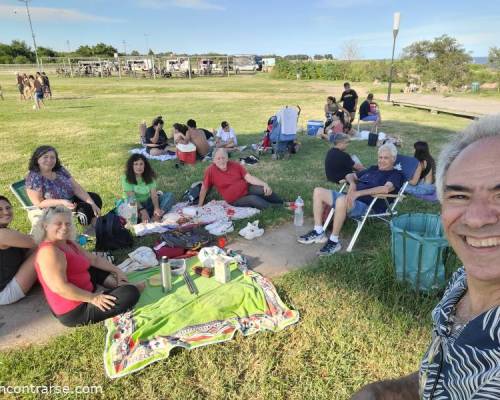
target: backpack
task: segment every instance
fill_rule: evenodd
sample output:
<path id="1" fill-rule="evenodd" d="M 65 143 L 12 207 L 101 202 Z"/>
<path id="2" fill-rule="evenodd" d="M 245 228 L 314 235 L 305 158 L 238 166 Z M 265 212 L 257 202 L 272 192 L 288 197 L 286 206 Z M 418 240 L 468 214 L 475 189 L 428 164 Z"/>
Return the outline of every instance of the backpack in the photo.
<path id="1" fill-rule="evenodd" d="M 179 230 L 173 230 L 162 233 L 160 237 L 161 241 L 165 242 L 165 246 L 175 248 L 182 248 L 188 250 L 197 250 L 210 244 L 215 237 L 202 228 L 195 228 L 187 231 Z"/>
<path id="2" fill-rule="evenodd" d="M 132 246 L 133 240 L 131 233 L 124 227 L 124 222 L 125 220 L 113 212 L 109 212 L 108 214 L 97 218 L 95 230 L 96 230 L 96 240 L 95 251 L 102 251 L 115 250 Z"/>
<path id="3" fill-rule="evenodd" d="M 192 184 L 189 189 L 186 190 L 183 195 L 182 198 L 183 201 L 187 201 L 189 205 L 193 204 L 198 203 L 202 184 L 201 180 Z"/>

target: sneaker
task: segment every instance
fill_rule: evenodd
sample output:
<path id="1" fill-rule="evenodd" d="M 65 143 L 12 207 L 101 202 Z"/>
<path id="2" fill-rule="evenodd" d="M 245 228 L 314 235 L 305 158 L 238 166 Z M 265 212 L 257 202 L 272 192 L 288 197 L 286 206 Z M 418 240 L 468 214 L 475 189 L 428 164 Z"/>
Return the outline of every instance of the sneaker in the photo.
<path id="1" fill-rule="evenodd" d="M 251 240 L 261 236 L 264 234 L 264 229 L 258 227 L 258 225 L 259 221 L 257 220 L 252 223 L 248 223 L 247 226 L 239 231 L 239 234 L 248 240 Z"/>
<path id="2" fill-rule="evenodd" d="M 334 242 L 330 240 L 328 240 L 326 244 L 319 250 L 318 255 L 321 256 L 326 256 L 331 255 L 341 250 L 341 246 L 340 242 Z"/>
<path id="3" fill-rule="evenodd" d="M 212 230 L 217 229 L 221 226 L 223 225 L 227 225 L 229 221 L 227 218 L 223 218 L 225 219 L 218 220 L 212 223 L 205 226 L 205 229 L 209 231 Z"/>
<path id="4" fill-rule="evenodd" d="M 327 242 L 328 239 L 324 233 L 318 234 L 314 229 L 307 233 L 307 234 L 303 235 L 298 238 L 298 242 L 304 244 L 319 243 L 323 243 Z"/>

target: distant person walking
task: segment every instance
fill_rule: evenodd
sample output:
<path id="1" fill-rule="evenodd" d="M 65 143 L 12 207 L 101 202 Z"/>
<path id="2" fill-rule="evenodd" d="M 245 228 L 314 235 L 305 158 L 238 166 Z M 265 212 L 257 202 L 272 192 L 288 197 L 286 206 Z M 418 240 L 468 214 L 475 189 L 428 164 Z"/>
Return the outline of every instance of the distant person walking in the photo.
<path id="1" fill-rule="evenodd" d="M 17 72 L 16 73 L 16 83 L 18 90 L 20 94 L 20 100 L 26 100 L 24 92 L 24 83 L 23 76 Z"/>

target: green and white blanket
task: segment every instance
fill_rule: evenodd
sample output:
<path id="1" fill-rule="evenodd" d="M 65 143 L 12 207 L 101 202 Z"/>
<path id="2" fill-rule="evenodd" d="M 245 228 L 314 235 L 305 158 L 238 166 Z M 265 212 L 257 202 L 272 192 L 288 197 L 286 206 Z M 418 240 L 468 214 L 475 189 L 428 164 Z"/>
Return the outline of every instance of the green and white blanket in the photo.
<path id="1" fill-rule="evenodd" d="M 151 286 L 149 278 L 159 273 L 159 267 L 141 272 L 135 272 L 129 275 L 130 282 L 148 280 L 147 286 L 134 310 L 106 320 L 107 333 L 104 354 L 104 362 L 107 375 L 111 378 L 121 377 L 137 371 L 154 362 L 167 358 L 174 347 L 181 347 L 189 349 L 230 340 L 238 330 L 246 336 L 265 330 L 277 332 L 299 321 L 299 313 L 288 308 L 281 300 L 271 282 L 259 274 L 234 261 L 231 265 L 231 282 L 224 284 L 217 283 L 215 279 L 191 275 L 199 291 L 199 295 L 191 295 L 181 276 L 173 276 L 173 289 L 165 295 L 161 287 Z M 188 271 L 198 261 L 197 257 L 188 260 Z"/>

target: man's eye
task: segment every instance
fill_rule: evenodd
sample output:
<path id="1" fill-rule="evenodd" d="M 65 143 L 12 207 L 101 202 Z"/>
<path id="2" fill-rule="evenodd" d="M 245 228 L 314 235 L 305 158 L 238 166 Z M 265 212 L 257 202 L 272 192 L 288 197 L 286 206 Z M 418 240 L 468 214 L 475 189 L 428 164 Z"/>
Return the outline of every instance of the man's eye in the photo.
<path id="1" fill-rule="evenodd" d="M 468 197 L 466 195 L 462 194 L 452 194 L 454 195 L 449 195 L 448 198 L 454 200 L 466 200 Z"/>

